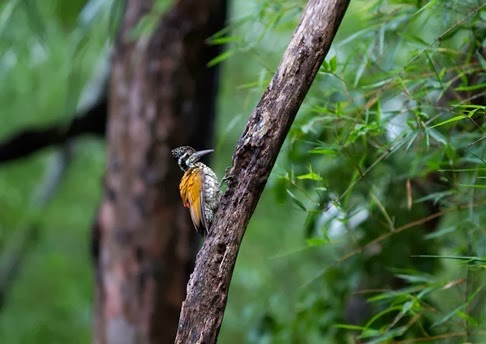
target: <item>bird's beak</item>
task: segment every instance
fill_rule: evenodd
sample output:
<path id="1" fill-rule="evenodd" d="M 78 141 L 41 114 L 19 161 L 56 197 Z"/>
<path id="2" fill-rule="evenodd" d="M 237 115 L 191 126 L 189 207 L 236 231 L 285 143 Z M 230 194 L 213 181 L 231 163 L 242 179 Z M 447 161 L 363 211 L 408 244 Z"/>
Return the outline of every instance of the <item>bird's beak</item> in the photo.
<path id="1" fill-rule="evenodd" d="M 213 152 L 215 150 L 211 149 L 207 149 L 209 150 L 204 150 L 198 151 L 194 153 L 193 153 L 192 157 L 194 158 L 198 158 L 198 159 L 205 155 L 206 155 Z"/>

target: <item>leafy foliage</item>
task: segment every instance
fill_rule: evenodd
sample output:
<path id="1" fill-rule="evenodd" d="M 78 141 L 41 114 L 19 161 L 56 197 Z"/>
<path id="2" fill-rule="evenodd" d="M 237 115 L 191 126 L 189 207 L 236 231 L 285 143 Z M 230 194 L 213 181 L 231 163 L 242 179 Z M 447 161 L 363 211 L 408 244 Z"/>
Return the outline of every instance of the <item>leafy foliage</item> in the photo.
<path id="1" fill-rule="evenodd" d="M 352 2 L 334 44 L 302 108 L 244 240 L 233 281 L 220 342 L 239 343 L 445 342 L 485 342 L 485 270 L 486 224 L 485 55 L 485 6 L 478 0 L 429 1 L 375 0 Z M 104 159 L 104 145 L 90 139 L 74 143 L 59 186 L 48 202 L 40 201 L 65 149 L 52 149 L 22 161 L 0 167 L 0 270 L 3 274 L 25 235 L 35 233 L 22 270 L 0 312 L 0 337 L 6 342 L 67 342 L 75 332 L 80 343 L 89 341 L 91 322 L 91 276 L 87 233 L 96 208 Z M 27 126 L 42 126 L 59 119 L 70 121 L 75 110 L 89 103 L 89 95 L 97 95 L 98 62 L 106 57 L 121 1 L 57 1 L 43 2 L 11 0 L 0 4 L 0 58 L 2 139 Z M 216 170 L 222 174 L 246 118 L 270 79 L 306 1 L 257 1 L 232 3 L 233 20 L 227 29 L 208 39 L 211 44 L 227 44 L 228 50 L 209 64 L 224 63 L 220 101 Z M 149 34 L 169 2 L 158 0 L 155 8 L 134 31 L 134 38 Z"/>
<path id="2" fill-rule="evenodd" d="M 92 282 L 89 261 L 88 233 L 100 193 L 100 180 L 104 162 L 103 147 L 98 141 L 88 139 L 69 143 L 62 147 L 56 147 L 22 160 L 1 164 L 0 171 L 0 336 L 5 343 L 35 342 L 73 342 L 73 332 L 77 342 L 89 342 L 91 330 L 91 294 Z M 0 134 L 2 140 L 28 128 L 40 128 L 59 121 L 69 123 L 77 112 L 90 105 L 98 97 L 105 73 L 103 68 L 108 50 L 111 1 L 50 1 L 12 0 L 0 2 L 0 95 L 2 124 Z"/>
<path id="3" fill-rule="evenodd" d="M 485 282 L 484 260 L 486 197 L 484 182 L 486 167 L 485 101 L 486 95 L 484 5 L 477 1 L 426 2 L 404 1 L 353 2 L 337 39 L 290 134 L 284 164 L 289 169 L 281 174 L 275 190 L 281 199 L 288 199 L 301 211 L 307 213 L 306 227 L 307 245 L 331 258 L 301 293 L 302 304 L 292 319 L 280 322 L 277 314 L 268 315 L 266 322 L 272 324 L 267 329 L 277 341 L 302 338 L 337 340 L 347 338 L 369 343 L 426 339 L 477 341 L 485 335 L 485 313 L 480 306 L 486 295 L 481 287 Z M 275 15 L 258 13 L 269 32 L 276 24 Z M 446 261 L 452 256 L 471 260 L 466 263 Z"/>

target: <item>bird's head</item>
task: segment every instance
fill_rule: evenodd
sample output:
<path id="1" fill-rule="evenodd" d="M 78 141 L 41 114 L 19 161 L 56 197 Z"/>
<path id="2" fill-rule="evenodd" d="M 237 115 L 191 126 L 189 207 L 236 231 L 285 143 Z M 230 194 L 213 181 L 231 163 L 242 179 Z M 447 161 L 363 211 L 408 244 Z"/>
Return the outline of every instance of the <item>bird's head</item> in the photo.
<path id="1" fill-rule="evenodd" d="M 192 167 L 199 161 L 201 157 L 214 151 L 213 149 L 204 150 L 198 151 L 194 150 L 191 146 L 182 146 L 171 150 L 171 153 L 177 161 L 179 166 L 183 171 L 187 171 L 188 169 Z"/>

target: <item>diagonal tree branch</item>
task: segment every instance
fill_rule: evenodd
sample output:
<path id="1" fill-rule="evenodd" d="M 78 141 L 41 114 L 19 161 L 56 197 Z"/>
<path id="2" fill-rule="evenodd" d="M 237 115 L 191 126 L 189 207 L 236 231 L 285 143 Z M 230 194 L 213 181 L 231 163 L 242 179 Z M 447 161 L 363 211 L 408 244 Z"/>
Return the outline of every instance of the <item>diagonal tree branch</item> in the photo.
<path id="1" fill-rule="evenodd" d="M 233 164 L 228 174 L 228 189 L 223 197 L 209 236 L 198 255 L 195 269 L 188 284 L 186 299 L 183 303 L 176 340 L 176 343 L 215 343 L 223 318 L 231 278 L 239 248 L 248 222 L 253 213 L 284 140 L 300 106 L 313 81 L 337 31 L 350 0 L 310 0 L 304 11 L 301 21 L 294 34 L 274 77 L 250 118 L 233 156 Z"/>
<path id="2" fill-rule="evenodd" d="M 58 145 L 78 136 L 86 134 L 92 134 L 104 136 L 105 132 L 107 113 L 107 98 L 105 96 L 80 116 L 76 117 L 67 125 L 57 123 L 44 129 L 27 129 L 0 143 L 0 163 L 22 158 L 34 153 L 41 149 L 54 145 Z"/>

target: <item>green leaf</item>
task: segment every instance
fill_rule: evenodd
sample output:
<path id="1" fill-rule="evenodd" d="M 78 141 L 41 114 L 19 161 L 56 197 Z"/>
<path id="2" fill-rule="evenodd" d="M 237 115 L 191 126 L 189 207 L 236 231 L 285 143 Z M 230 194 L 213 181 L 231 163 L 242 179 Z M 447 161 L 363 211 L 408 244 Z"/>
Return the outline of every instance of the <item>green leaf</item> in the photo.
<path id="1" fill-rule="evenodd" d="M 324 179 L 317 174 L 311 171 L 309 173 L 297 176 L 297 179 L 302 180 L 308 180 L 321 181 Z"/>
<path id="2" fill-rule="evenodd" d="M 308 246 L 314 247 L 318 246 L 322 246 L 329 243 L 329 241 L 323 238 L 315 237 L 307 239 L 306 238 L 306 242 Z"/>
<path id="3" fill-rule="evenodd" d="M 456 313 L 456 315 L 465 320 L 472 326 L 476 327 L 480 325 L 479 324 L 478 321 L 473 318 L 467 314 L 463 312 L 460 310 L 459 309 Z"/>
<path id="4" fill-rule="evenodd" d="M 329 65 L 325 59 L 322 64 L 322 69 L 323 69 L 322 73 L 326 74 L 328 73 L 330 68 L 329 69 Z"/>
<path id="5" fill-rule="evenodd" d="M 451 319 L 454 315 L 456 315 L 458 311 L 459 311 L 467 306 L 467 304 L 463 304 L 461 305 L 450 312 L 448 313 L 444 316 L 434 323 L 432 324 L 430 328 L 433 328 L 446 322 Z"/>
<path id="6" fill-rule="evenodd" d="M 209 44 L 216 45 L 222 45 L 230 43 L 238 42 L 242 40 L 242 37 L 237 35 L 229 35 L 227 36 L 222 36 L 212 37 L 209 39 L 208 40 Z"/>
<path id="7" fill-rule="evenodd" d="M 461 86 L 454 89 L 457 91 L 467 91 L 482 90 L 486 88 L 486 83 L 480 83 L 482 84 L 477 84 L 473 85 Z"/>
<path id="8" fill-rule="evenodd" d="M 441 255 L 412 255 L 412 257 L 432 258 L 440 258 L 458 260 L 463 260 L 469 262 L 477 261 L 480 262 L 486 262 L 486 257 L 463 256 L 461 256 Z"/>
<path id="9" fill-rule="evenodd" d="M 304 205 L 290 190 L 286 190 L 288 195 L 289 195 L 292 200 L 298 207 L 304 211 L 307 211 L 306 207 Z"/>
<path id="10" fill-rule="evenodd" d="M 470 187 L 480 189 L 486 189 L 486 184 L 458 184 L 458 186 L 463 187 Z"/>
<path id="11" fill-rule="evenodd" d="M 441 122 L 430 127 L 429 129 L 430 129 L 447 124 L 455 122 L 468 118 L 470 118 L 475 115 L 475 113 L 481 109 L 482 108 L 476 108 L 472 110 L 466 115 L 462 114 Z"/>
<path id="12" fill-rule="evenodd" d="M 424 236 L 425 239 L 428 240 L 434 239 L 448 234 L 455 231 L 457 229 L 456 226 L 447 226 L 449 227 L 444 227 L 440 229 L 430 233 Z"/>
<path id="13" fill-rule="evenodd" d="M 444 145 L 448 144 L 447 143 L 447 139 L 440 133 L 437 130 L 431 129 L 427 131 L 433 139 L 438 142 Z"/>
<path id="14" fill-rule="evenodd" d="M 337 57 L 336 55 L 332 57 L 329 62 L 330 70 L 330 71 L 334 73 L 335 71 L 336 73 L 337 65 Z"/>
<path id="15" fill-rule="evenodd" d="M 333 148 L 327 148 L 321 147 L 323 148 L 315 148 L 311 150 L 310 151 L 311 154 L 318 154 L 334 156 L 337 155 L 337 149 Z"/>
<path id="16" fill-rule="evenodd" d="M 434 279 L 433 278 L 429 276 L 419 275 L 401 274 L 397 274 L 396 276 L 402 279 L 411 283 L 430 283 L 434 281 Z"/>
<path id="17" fill-rule="evenodd" d="M 214 66 L 224 61 L 230 57 L 235 53 L 235 50 L 228 50 L 220 54 L 208 62 L 207 66 L 210 67 Z"/>
<path id="18" fill-rule="evenodd" d="M 381 124 L 381 103 L 380 98 L 378 98 L 376 106 L 376 122 L 379 127 Z"/>
<path id="19" fill-rule="evenodd" d="M 366 327 L 354 325 L 346 324 L 336 324 L 332 327 L 346 329 L 350 330 L 354 330 L 363 331 L 368 328 L 366 328 Z"/>

